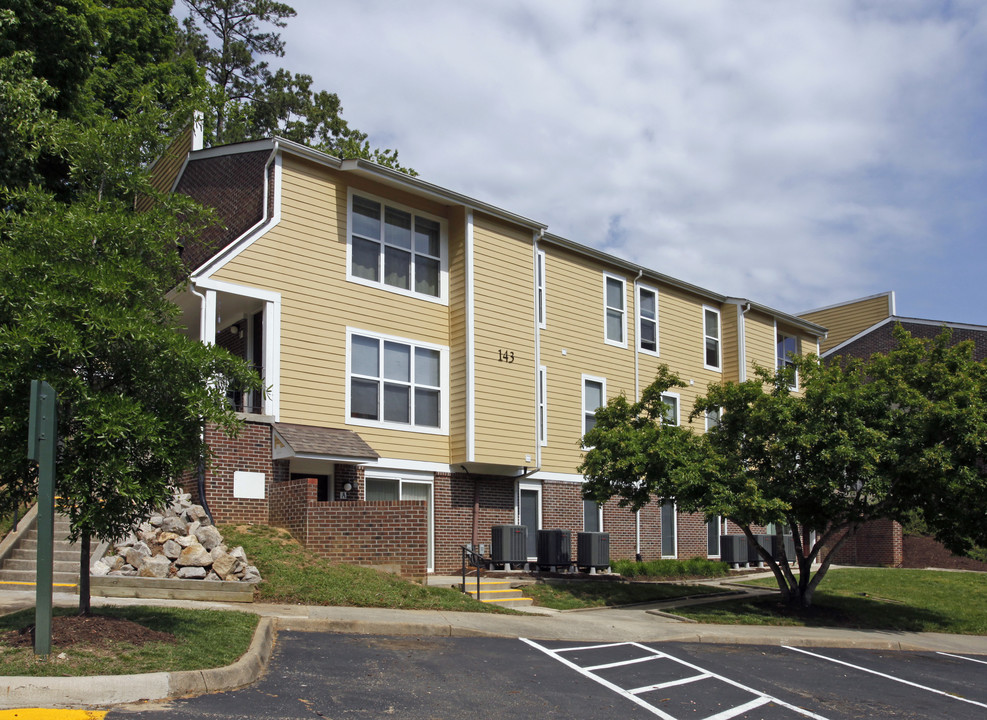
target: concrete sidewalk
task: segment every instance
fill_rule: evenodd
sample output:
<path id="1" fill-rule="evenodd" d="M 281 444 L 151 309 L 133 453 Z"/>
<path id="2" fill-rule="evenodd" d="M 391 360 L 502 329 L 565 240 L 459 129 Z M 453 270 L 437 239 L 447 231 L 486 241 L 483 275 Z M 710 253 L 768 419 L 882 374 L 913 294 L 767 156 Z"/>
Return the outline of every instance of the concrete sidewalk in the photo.
<path id="1" fill-rule="evenodd" d="M 248 652 L 232 666 L 203 671 L 75 678 L 0 677 L 0 708 L 42 704 L 50 706 L 98 706 L 228 690 L 251 683 L 261 675 L 272 652 L 277 630 L 315 631 L 364 634 L 463 637 L 524 637 L 538 640 L 594 642 L 617 641 L 720 643 L 929 651 L 987 655 L 987 637 L 944 634 L 820 628 L 689 624 L 661 614 L 670 602 L 619 608 L 520 615 L 369 608 L 253 604 L 93 597 L 93 606 L 142 605 L 221 609 L 259 614 L 262 619 Z M 34 592 L 0 592 L 0 614 L 34 606 Z M 74 606 L 79 601 L 76 595 L 55 594 L 55 605 Z"/>

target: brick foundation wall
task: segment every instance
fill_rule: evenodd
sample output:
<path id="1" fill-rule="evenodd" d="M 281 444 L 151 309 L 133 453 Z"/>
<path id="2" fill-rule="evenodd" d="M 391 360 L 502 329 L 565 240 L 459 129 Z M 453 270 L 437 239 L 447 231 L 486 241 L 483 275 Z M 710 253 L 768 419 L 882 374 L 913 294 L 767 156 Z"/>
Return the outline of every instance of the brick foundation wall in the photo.
<path id="1" fill-rule="evenodd" d="M 264 423 L 246 422 L 237 438 L 228 438 L 218 427 L 210 425 L 206 429 L 206 439 L 212 455 L 205 477 L 206 501 L 217 523 L 242 523 L 265 524 L 269 522 L 268 502 L 274 477 L 274 464 L 271 458 L 271 425 Z M 265 475 L 265 499 L 234 498 L 233 493 L 233 476 L 236 471 L 259 472 Z M 197 498 L 197 491 L 192 495 Z"/>
<path id="2" fill-rule="evenodd" d="M 457 473 L 434 473 L 435 570 L 439 573 L 458 573 L 461 568 L 461 558 L 460 545 L 473 543 L 473 524 L 474 490 L 478 492 L 479 507 L 477 518 L 477 543 L 489 546 L 493 525 L 513 524 L 515 520 L 514 495 L 514 482 L 512 478 L 493 476 Z"/>
<path id="3" fill-rule="evenodd" d="M 837 564 L 868 566 L 880 566 L 901 567 L 903 563 L 903 547 L 902 528 L 898 523 L 885 519 L 881 519 L 868 522 L 861 526 L 854 535 L 848 538 L 833 556 L 833 562 Z"/>

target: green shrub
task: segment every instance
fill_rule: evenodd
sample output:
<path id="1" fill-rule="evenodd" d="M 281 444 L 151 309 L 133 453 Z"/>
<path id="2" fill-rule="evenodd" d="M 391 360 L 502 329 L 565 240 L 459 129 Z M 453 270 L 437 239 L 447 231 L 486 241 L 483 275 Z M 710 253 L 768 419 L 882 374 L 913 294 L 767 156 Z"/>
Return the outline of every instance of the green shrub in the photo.
<path id="1" fill-rule="evenodd" d="M 714 577 L 727 575 L 729 571 L 728 564 L 700 557 L 695 557 L 687 560 L 667 559 L 639 562 L 627 559 L 614 560 L 611 565 L 613 571 L 627 577 L 652 577 L 665 578 L 688 577 Z"/>

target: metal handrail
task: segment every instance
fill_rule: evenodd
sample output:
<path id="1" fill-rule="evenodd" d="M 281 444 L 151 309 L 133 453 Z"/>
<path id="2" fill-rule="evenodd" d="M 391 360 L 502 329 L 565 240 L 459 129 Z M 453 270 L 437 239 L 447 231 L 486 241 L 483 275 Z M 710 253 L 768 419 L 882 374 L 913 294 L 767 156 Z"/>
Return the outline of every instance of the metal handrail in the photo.
<path id="1" fill-rule="evenodd" d="M 466 585 L 467 563 L 473 567 L 477 568 L 476 577 L 476 599 L 480 601 L 480 569 L 488 567 L 488 561 L 482 555 L 466 545 L 461 545 L 462 577 L 462 582 L 461 586 L 463 594 L 467 594 Z"/>

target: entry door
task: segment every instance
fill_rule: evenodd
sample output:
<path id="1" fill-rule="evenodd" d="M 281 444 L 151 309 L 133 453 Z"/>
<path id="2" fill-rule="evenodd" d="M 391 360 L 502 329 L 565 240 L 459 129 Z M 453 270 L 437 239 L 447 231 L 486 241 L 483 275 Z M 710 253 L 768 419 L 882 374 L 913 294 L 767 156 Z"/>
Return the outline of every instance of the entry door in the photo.
<path id="1" fill-rule="evenodd" d="M 537 559 L 537 532 L 540 528 L 541 523 L 540 500 L 541 489 L 537 487 L 521 487 L 518 492 L 518 523 L 526 527 L 527 537 L 527 555 L 529 559 Z"/>

